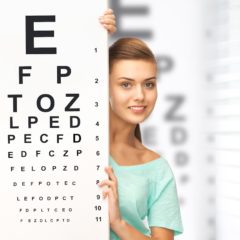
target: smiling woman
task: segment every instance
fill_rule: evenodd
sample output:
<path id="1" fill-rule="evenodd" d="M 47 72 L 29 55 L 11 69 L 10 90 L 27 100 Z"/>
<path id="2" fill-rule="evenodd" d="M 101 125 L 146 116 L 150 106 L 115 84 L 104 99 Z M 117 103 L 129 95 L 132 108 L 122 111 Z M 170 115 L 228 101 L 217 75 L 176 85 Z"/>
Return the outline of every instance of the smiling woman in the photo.
<path id="1" fill-rule="evenodd" d="M 134 114 L 141 113 L 146 113 L 150 114 L 153 108 L 157 98 L 157 86 L 156 82 L 157 74 L 157 63 L 155 57 L 152 52 L 144 42 L 138 39 L 134 38 L 122 38 L 115 42 L 109 49 L 109 60 L 110 82 L 109 84 L 110 88 L 110 102 L 111 106 L 110 111 L 110 115 L 112 112 L 112 108 L 114 108 L 114 103 L 120 98 L 126 99 L 126 95 L 123 91 L 121 92 L 113 86 L 118 84 L 119 79 L 119 85 L 123 88 L 129 89 L 128 97 L 131 94 L 137 93 L 136 97 L 140 99 L 134 102 L 132 101 L 128 107 Z M 147 100 L 151 100 L 152 106 L 141 103 L 141 99 L 145 93 L 149 96 Z M 141 142 L 141 136 L 139 124 L 137 123 L 135 130 L 135 134 Z"/>
<path id="2" fill-rule="evenodd" d="M 156 77 L 156 65 L 148 60 L 118 60 L 114 64 L 110 74 L 110 101 L 111 107 L 110 111 L 113 117 L 120 117 L 124 120 L 134 124 L 138 124 L 144 120 L 149 116 L 152 111 L 155 104 L 157 98 Z"/>
<path id="3" fill-rule="evenodd" d="M 165 159 L 153 151 L 147 148 L 142 144 L 139 124 L 148 118 L 154 108 L 157 98 L 157 64 L 154 55 L 144 42 L 135 38 L 123 38 L 115 42 L 109 49 L 109 95 L 110 135 L 110 157 L 109 162 L 111 166 L 105 168 L 109 178 L 99 183 L 100 188 L 104 186 L 103 193 L 104 198 L 108 196 L 109 210 L 109 218 L 111 230 L 110 240 L 144 240 L 151 239 L 172 240 L 175 235 L 179 234 L 183 231 L 175 181 L 174 176 L 170 167 Z"/>

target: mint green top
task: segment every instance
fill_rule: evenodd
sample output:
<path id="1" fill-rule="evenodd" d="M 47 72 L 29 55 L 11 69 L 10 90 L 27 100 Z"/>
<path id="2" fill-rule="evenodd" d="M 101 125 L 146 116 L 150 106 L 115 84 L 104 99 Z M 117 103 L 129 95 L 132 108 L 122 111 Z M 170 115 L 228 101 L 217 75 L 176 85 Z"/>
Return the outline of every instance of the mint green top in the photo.
<path id="1" fill-rule="evenodd" d="M 175 236 L 183 232 L 180 210 L 174 176 L 168 162 L 162 157 L 156 159 L 146 163 L 130 166 L 126 166 L 118 165 L 111 155 L 109 158 L 109 165 L 112 166 L 114 173 L 118 180 L 119 207 L 123 219 L 143 234 L 149 236 L 151 232 L 149 227 L 154 226 L 167 228 L 173 230 Z M 110 240 L 118 240 L 120 239 L 111 229 L 110 236 Z"/>

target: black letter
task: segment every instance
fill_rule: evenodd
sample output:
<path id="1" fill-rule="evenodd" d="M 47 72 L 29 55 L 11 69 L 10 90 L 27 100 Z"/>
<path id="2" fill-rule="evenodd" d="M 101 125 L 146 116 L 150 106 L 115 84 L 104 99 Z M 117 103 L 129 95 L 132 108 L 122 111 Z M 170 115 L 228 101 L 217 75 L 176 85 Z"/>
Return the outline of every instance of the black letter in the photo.
<path id="1" fill-rule="evenodd" d="M 54 125 L 54 123 L 59 123 L 59 116 L 50 116 L 50 128 L 59 128 L 59 126 L 58 125 Z"/>
<path id="2" fill-rule="evenodd" d="M 80 108 L 71 108 L 71 107 L 79 97 L 79 94 L 66 94 L 66 97 L 72 97 L 72 99 L 69 103 L 65 108 L 66 113 L 68 111 L 80 111 Z"/>
<path id="3" fill-rule="evenodd" d="M 122 21 L 120 19 L 120 15 L 130 16 L 135 15 L 147 15 L 149 12 L 149 8 L 146 6 L 130 6 L 125 7 L 120 6 L 120 0 L 114 0 L 112 1 L 111 2 L 111 8 L 115 10 L 115 15 L 116 15 L 118 20 L 116 26 L 118 30 L 114 37 L 118 37 L 117 38 L 124 36 L 126 37 L 129 36 L 133 36 L 133 35 L 140 38 L 151 38 L 152 36 L 152 32 L 146 29 L 144 30 L 123 30 L 121 25 L 120 25 Z"/>
<path id="4" fill-rule="evenodd" d="M 32 67 L 30 66 L 21 66 L 23 67 L 19 67 L 19 84 L 23 84 L 23 76 L 29 76 L 32 74 L 28 73 L 23 73 L 23 70 L 26 69 L 32 69 Z"/>
<path id="5" fill-rule="evenodd" d="M 73 143 L 79 143 L 81 140 L 81 135 L 79 134 L 73 134 Z"/>
<path id="6" fill-rule="evenodd" d="M 8 143 L 9 145 L 11 141 L 15 140 L 15 135 L 8 135 Z"/>
<path id="7" fill-rule="evenodd" d="M 57 83 L 60 84 L 61 84 L 61 77 L 66 77 L 70 75 L 71 73 L 71 68 L 68 66 L 57 66 Z M 64 73 L 62 73 L 61 70 L 64 69 L 67 71 Z"/>
<path id="8" fill-rule="evenodd" d="M 29 116 L 28 119 L 28 128 L 31 128 L 32 126 L 32 124 L 34 124 L 38 122 L 38 118 L 34 116 Z"/>
<path id="9" fill-rule="evenodd" d="M 43 94 L 39 96 L 37 100 L 37 106 L 40 111 L 45 112 L 49 112 L 53 109 L 55 104 L 54 99 L 51 95 L 47 94 Z M 45 109 L 41 106 L 41 100 L 45 97 L 46 97 L 50 100 L 50 104 L 49 108 Z"/>
<path id="10" fill-rule="evenodd" d="M 48 141 L 47 137 L 49 136 L 46 134 L 42 134 L 40 137 L 40 141 L 43 143 L 47 143 Z M 45 141 L 44 139 L 43 141 L 43 137 L 46 137 Z"/>
<path id="11" fill-rule="evenodd" d="M 176 153 L 175 158 L 176 165 L 180 167 L 183 166 L 187 165 L 189 161 L 189 157 L 187 153 L 182 151 L 180 151 Z"/>
<path id="12" fill-rule="evenodd" d="M 50 15 L 48 16 L 26 16 L 26 54 L 56 54 L 57 51 L 56 48 L 35 48 L 34 45 L 34 38 L 37 37 L 54 37 L 54 31 L 34 31 L 34 22 L 55 22 L 55 17 L 54 15 Z"/>
<path id="13" fill-rule="evenodd" d="M 172 58 L 168 56 L 163 56 L 163 55 L 161 56 L 157 56 L 156 58 L 157 60 L 158 70 L 160 74 L 171 71 L 172 70 L 174 66 L 174 62 Z"/>
<path id="14" fill-rule="evenodd" d="M 168 101 L 169 100 L 173 100 L 174 102 L 174 103 L 170 109 L 166 114 L 165 119 L 169 120 L 170 121 L 180 121 L 185 120 L 185 117 L 180 115 L 175 115 L 175 112 L 183 103 L 185 101 L 184 96 L 178 95 L 169 95 L 171 96 L 167 96 Z"/>
<path id="15" fill-rule="evenodd" d="M 80 126 L 80 118 L 77 116 L 70 116 L 70 128 L 76 128 Z M 72 120 L 76 119 L 76 123 L 74 125 L 74 121 Z"/>
<path id="16" fill-rule="evenodd" d="M 20 127 L 18 126 L 14 126 L 13 123 L 13 117 L 10 117 L 10 129 L 18 129 Z"/>
<path id="17" fill-rule="evenodd" d="M 186 142 L 187 137 L 187 133 L 186 130 L 180 127 L 174 127 L 171 131 L 171 140 L 173 144 L 184 144 L 182 143 Z"/>
<path id="18" fill-rule="evenodd" d="M 22 95 L 20 94 L 17 94 L 13 95 L 8 95 L 8 98 L 13 98 L 13 112 L 17 112 L 17 98 L 22 98 Z"/>

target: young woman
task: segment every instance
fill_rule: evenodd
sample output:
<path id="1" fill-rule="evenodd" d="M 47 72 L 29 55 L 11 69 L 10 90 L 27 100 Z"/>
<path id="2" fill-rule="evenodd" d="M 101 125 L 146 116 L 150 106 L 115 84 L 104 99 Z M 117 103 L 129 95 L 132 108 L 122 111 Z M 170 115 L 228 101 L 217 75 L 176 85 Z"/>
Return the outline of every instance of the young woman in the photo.
<path id="1" fill-rule="evenodd" d="M 152 112 L 157 99 L 157 64 L 154 55 L 145 43 L 139 39 L 131 38 L 123 38 L 115 42 L 109 49 L 109 98 L 110 104 L 109 108 L 110 118 L 110 157 L 109 161 L 111 166 L 105 168 L 108 178 L 99 183 L 99 187 L 103 187 L 103 198 L 108 197 L 109 209 L 109 218 L 111 230 L 110 235 L 110 240 L 145 240 L 149 239 L 160 240 L 172 240 L 175 235 L 179 234 L 183 231 L 179 206 L 176 187 L 174 176 L 168 163 L 162 156 L 147 148 L 142 144 L 139 123 L 143 122 Z M 112 34 L 115 30 L 115 18 L 112 12 L 105 17 L 105 21 L 108 17 L 108 23 L 105 27 Z"/>

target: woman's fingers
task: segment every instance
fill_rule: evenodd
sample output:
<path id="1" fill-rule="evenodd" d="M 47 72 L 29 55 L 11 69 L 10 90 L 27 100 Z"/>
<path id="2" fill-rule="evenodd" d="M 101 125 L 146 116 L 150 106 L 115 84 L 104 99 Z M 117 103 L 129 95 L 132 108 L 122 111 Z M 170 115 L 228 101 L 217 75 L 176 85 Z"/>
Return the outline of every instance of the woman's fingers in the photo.
<path id="1" fill-rule="evenodd" d="M 114 34 L 112 33 L 116 32 L 117 28 L 116 27 L 111 25 L 110 26 L 108 25 L 103 26 L 107 29 L 110 34 Z"/>
<path id="2" fill-rule="evenodd" d="M 116 25 L 115 16 L 112 9 L 107 9 L 104 13 L 104 15 L 99 18 L 100 23 L 101 23 L 106 30 L 111 34 L 115 32 L 117 30 Z"/>
<path id="3" fill-rule="evenodd" d="M 105 182 L 105 180 L 98 184 L 99 187 L 103 187 L 102 194 L 103 194 L 103 198 L 104 198 L 108 195 L 112 195 L 112 198 L 113 196 L 116 200 L 118 198 L 116 189 L 114 185 L 111 181 L 107 180 Z M 104 187 L 105 185 L 105 189 Z"/>
<path id="4" fill-rule="evenodd" d="M 116 23 L 114 19 L 106 19 L 102 18 L 104 19 L 100 19 L 100 22 L 109 33 L 114 33 L 116 31 L 116 27 L 115 25 Z"/>
<path id="5" fill-rule="evenodd" d="M 101 15 L 99 19 L 106 19 L 104 18 L 109 19 L 115 20 L 116 18 L 114 14 L 112 9 L 108 9 L 110 10 L 105 11 L 102 17 Z"/>
<path id="6" fill-rule="evenodd" d="M 110 33 L 112 33 L 116 31 L 116 26 L 112 24 L 104 23 L 102 24 L 105 29 Z"/>
<path id="7" fill-rule="evenodd" d="M 111 180 L 115 181 L 117 184 L 117 178 L 114 174 L 112 167 L 106 167 L 105 170 L 108 174 Z"/>
<path id="8" fill-rule="evenodd" d="M 114 19 L 108 18 L 101 18 L 99 19 L 100 23 L 108 25 L 112 25 L 115 26 L 116 22 Z"/>
<path id="9" fill-rule="evenodd" d="M 108 175 L 109 179 L 106 179 L 102 181 L 98 184 L 99 187 L 108 186 L 109 189 L 111 189 L 111 192 L 112 190 L 116 198 L 118 197 L 117 186 L 117 179 L 113 172 L 113 171 L 112 167 L 106 167 L 105 170 Z"/>
<path id="10" fill-rule="evenodd" d="M 109 8 L 103 13 L 109 15 L 114 15 L 113 12 L 114 11 L 110 8 Z"/>
<path id="11" fill-rule="evenodd" d="M 106 190 L 105 188 L 102 192 L 103 196 L 103 199 L 105 199 L 109 193 L 110 191 L 110 189 L 108 187 Z"/>
<path id="12" fill-rule="evenodd" d="M 112 187 L 116 186 L 114 185 L 116 184 L 112 181 L 108 179 L 102 181 L 97 185 L 101 187 L 103 186 L 107 186 L 105 185 Z"/>

